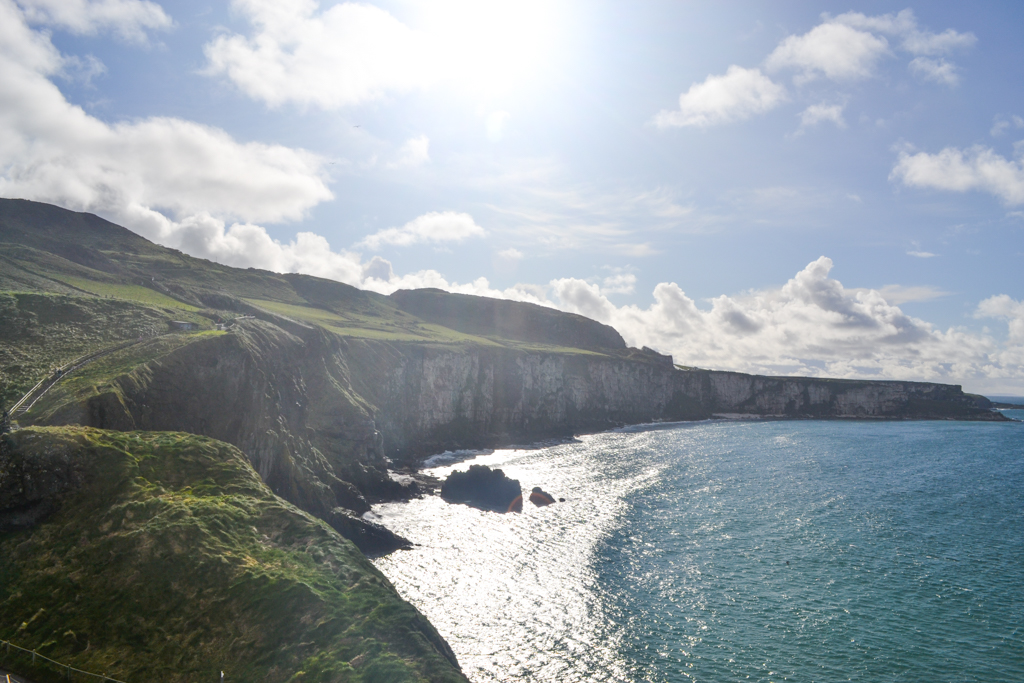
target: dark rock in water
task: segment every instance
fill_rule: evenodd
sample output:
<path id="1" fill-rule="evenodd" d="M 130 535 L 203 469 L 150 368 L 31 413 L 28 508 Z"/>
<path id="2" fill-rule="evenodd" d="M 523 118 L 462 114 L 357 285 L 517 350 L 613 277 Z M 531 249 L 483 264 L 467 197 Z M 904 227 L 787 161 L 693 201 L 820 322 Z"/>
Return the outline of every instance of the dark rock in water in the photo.
<path id="1" fill-rule="evenodd" d="M 441 498 L 452 503 L 462 503 L 482 509 L 500 512 L 522 511 L 522 489 L 519 481 L 507 477 L 502 470 L 480 465 L 472 465 L 467 471 L 451 473 L 441 486 Z"/>
<path id="2" fill-rule="evenodd" d="M 333 510 L 328 521 L 332 527 L 342 536 L 352 542 L 362 552 L 369 557 L 379 557 L 400 549 L 412 549 L 412 543 L 381 525 L 364 519 L 343 508 L 338 507 Z"/>
<path id="3" fill-rule="evenodd" d="M 537 506 L 544 506 L 552 504 L 556 502 L 554 497 L 550 494 L 545 492 L 539 487 L 534 487 L 529 497 L 530 501 Z"/>

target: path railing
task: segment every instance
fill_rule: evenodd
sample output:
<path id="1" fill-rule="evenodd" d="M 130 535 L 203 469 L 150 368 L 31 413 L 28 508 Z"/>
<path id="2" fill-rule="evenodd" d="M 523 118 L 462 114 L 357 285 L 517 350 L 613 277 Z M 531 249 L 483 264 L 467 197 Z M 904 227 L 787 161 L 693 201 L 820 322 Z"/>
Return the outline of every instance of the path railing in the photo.
<path id="1" fill-rule="evenodd" d="M 101 357 L 139 343 L 156 335 L 149 335 L 135 340 L 130 340 L 114 346 L 87 354 L 73 360 L 60 367 L 54 372 L 45 377 L 8 410 L 9 418 L 12 422 L 11 427 L 15 426 L 17 417 L 26 413 L 55 385 L 62 379 L 83 366 Z"/>
<path id="2" fill-rule="evenodd" d="M 82 670 L 49 658 L 32 650 L 20 647 L 8 641 L 0 640 L 0 648 L 4 649 L 4 660 L 6 661 L 12 649 L 31 656 L 32 663 L 36 665 L 37 659 L 54 666 L 64 674 L 67 680 L 72 680 L 72 674 L 111 683 L 126 683 L 123 681 L 110 677 L 105 674 L 98 674 Z"/>

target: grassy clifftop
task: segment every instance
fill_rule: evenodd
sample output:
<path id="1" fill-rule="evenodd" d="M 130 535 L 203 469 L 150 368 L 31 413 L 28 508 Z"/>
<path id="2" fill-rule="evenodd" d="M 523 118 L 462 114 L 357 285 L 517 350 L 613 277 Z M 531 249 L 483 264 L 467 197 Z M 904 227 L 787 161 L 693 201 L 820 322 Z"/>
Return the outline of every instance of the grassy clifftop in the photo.
<path id="1" fill-rule="evenodd" d="M 113 432 L 75 427 L 26 429 L 4 437 L 0 468 L 0 616 L 0 637 L 85 670 L 105 673 L 130 682 L 216 680 L 221 669 L 233 681 L 464 681 L 445 643 L 415 609 L 400 599 L 388 582 L 361 554 L 326 525 L 270 493 L 241 452 L 228 444 L 183 433 Z M 58 679 L 59 673 L 11 659 L 8 663 L 42 681 Z M 32 510 L 53 511 L 43 522 L 21 530 Z"/>

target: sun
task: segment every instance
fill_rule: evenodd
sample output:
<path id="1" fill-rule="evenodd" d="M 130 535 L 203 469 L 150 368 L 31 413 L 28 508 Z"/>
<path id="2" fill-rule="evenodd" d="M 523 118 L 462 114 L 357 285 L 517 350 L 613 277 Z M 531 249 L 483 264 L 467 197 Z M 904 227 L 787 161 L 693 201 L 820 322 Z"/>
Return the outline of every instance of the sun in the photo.
<path id="1" fill-rule="evenodd" d="M 459 85 L 481 95 L 498 95 L 521 87 L 542 76 L 545 69 L 555 61 L 558 45 L 560 14 L 558 3 L 535 0 L 432 0 L 421 7 L 421 25 L 446 73 Z"/>

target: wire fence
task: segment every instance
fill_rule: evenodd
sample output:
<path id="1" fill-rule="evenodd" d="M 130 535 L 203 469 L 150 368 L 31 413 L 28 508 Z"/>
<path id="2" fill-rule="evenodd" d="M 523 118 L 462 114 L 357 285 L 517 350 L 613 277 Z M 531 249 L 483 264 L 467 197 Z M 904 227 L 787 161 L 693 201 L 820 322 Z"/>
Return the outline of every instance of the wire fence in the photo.
<path id="1" fill-rule="evenodd" d="M 101 681 L 113 683 L 126 683 L 123 681 L 110 677 L 105 674 L 98 674 L 82 670 L 61 662 L 56 661 L 33 650 L 23 648 L 8 641 L 0 640 L 0 648 L 3 648 L 5 653 L 5 660 L 8 658 L 12 649 L 16 651 L 31 656 L 32 665 L 36 665 L 38 660 L 56 667 L 65 676 L 66 680 L 72 680 L 73 673 L 78 679 L 82 676 Z"/>

